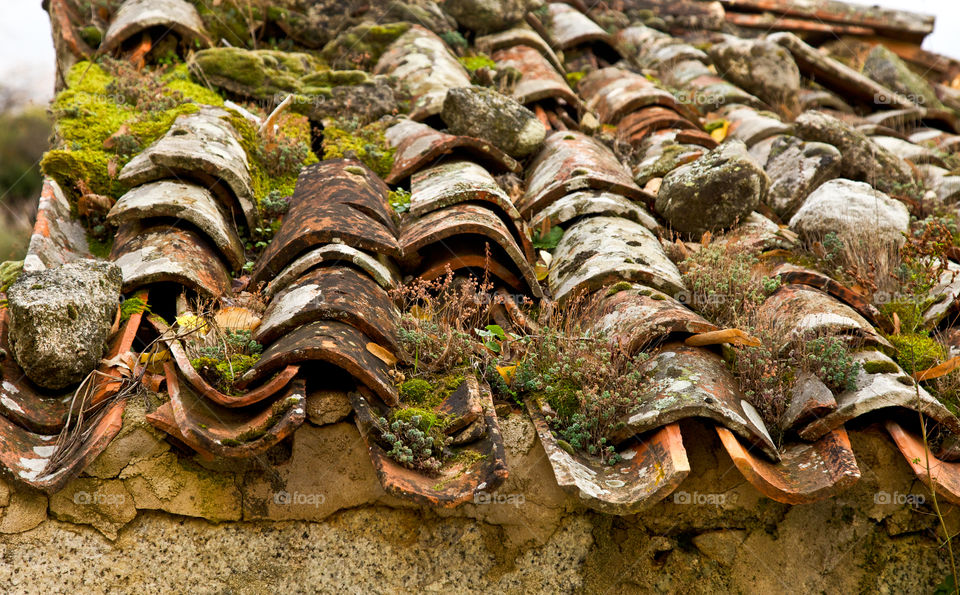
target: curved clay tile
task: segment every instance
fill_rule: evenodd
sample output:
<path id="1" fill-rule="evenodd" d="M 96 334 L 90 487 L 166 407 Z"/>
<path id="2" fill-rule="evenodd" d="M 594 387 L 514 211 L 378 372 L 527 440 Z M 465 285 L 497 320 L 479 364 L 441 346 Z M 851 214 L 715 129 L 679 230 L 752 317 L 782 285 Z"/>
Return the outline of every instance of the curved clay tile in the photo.
<path id="1" fill-rule="evenodd" d="M 797 234 L 790 229 L 780 227 L 770 219 L 754 210 L 748 215 L 734 228 L 717 237 L 715 241 L 721 245 L 736 245 L 743 249 L 762 252 L 775 249 L 789 250 L 797 246 Z"/>
<path id="2" fill-rule="evenodd" d="M 563 73 L 565 68 L 558 56 L 544 39 L 533 30 L 518 27 L 512 29 L 477 37 L 474 44 L 477 50 L 486 54 L 491 55 L 498 50 L 520 45 L 527 46 L 537 50 L 555 67 L 558 72 Z"/>
<path id="3" fill-rule="evenodd" d="M 181 385 L 173 364 L 168 361 L 164 366 L 169 396 L 169 411 L 184 443 L 200 452 L 228 458 L 246 458 L 262 453 L 292 433 L 306 420 L 304 380 L 294 380 L 285 391 L 268 403 L 261 401 L 259 410 L 255 412 L 227 408 L 215 404 Z M 166 424 L 156 415 L 147 415 L 147 420 L 163 430 Z"/>
<path id="4" fill-rule="evenodd" d="M 612 37 L 586 15 L 570 5 L 558 2 L 547 3 L 548 14 L 543 25 L 552 43 L 552 47 L 562 50 L 567 50 L 581 45 L 602 44 L 614 49 Z"/>
<path id="5" fill-rule="evenodd" d="M 559 199 L 537 212 L 530 220 L 530 228 L 539 230 L 545 222 L 549 222 L 549 226 L 564 225 L 570 221 L 588 215 L 620 217 L 640 224 L 655 233 L 661 228 L 658 222 L 642 204 L 615 193 L 595 190 L 585 190 L 571 193 Z"/>
<path id="6" fill-rule="evenodd" d="M 440 113 L 448 89 L 460 87 L 469 87 L 471 83 L 467 72 L 451 53 L 447 46 L 437 35 L 418 25 L 414 25 L 389 46 L 379 59 L 374 70 L 374 74 L 388 74 L 398 77 L 400 86 L 414 99 L 411 103 L 410 117 L 416 121 Z"/>
<path id="7" fill-rule="evenodd" d="M 574 108 L 581 106 L 581 100 L 572 90 L 560 72 L 537 49 L 524 45 L 518 45 L 498 50 L 490 57 L 496 62 L 498 69 L 515 68 L 523 75 L 513 89 L 512 97 L 522 104 L 528 104 L 548 99 L 561 99 Z"/>
<path id="8" fill-rule="evenodd" d="M 394 160 L 390 173 L 385 180 L 388 184 L 398 184 L 446 155 L 453 153 L 465 153 L 495 171 L 519 173 L 522 169 L 520 164 L 510 156 L 488 142 L 474 137 L 458 136 L 438 131 L 429 126 L 410 119 L 402 119 L 386 130 L 385 136 L 389 144 L 396 149 Z"/>
<path id="9" fill-rule="evenodd" d="M 386 291 L 365 274 L 348 267 L 335 266 L 317 268 L 307 273 L 272 298 L 265 311 L 260 325 L 255 332 L 255 339 L 265 345 L 269 345 L 298 326 L 317 320 L 337 320 L 352 325 L 367 335 L 375 342 L 396 351 L 398 346 L 395 331 L 398 314 Z"/>
<path id="10" fill-rule="evenodd" d="M 685 60 L 697 60 L 705 62 L 709 59 L 706 53 L 680 40 L 650 27 L 639 24 L 634 24 L 617 32 L 614 38 L 614 42 L 621 54 L 640 68 L 652 69 L 657 70 L 668 67 L 673 63 Z"/>
<path id="11" fill-rule="evenodd" d="M 915 165 L 924 165 L 929 164 L 944 168 L 949 167 L 942 157 L 928 147 L 923 146 L 895 137 L 880 135 L 871 135 L 870 140 L 900 158 L 909 161 Z"/>
<path id="12" fill-rule="evenodd" d="M 24 260 L 24 271 L 35 271 L 54 267 L 83 258 L 91 258 L 87 241 L 87 233 L 83 225 L 72 218 L 70 204 L 57 183 L 48 177 L 44 179 L 35 222 Z"/>
<path id="13" fill-rule="evenodd" d="M 621 346 L 628 353 L 637 353 L 645 347 L 674 334 L 689 335 L 719 330 L 717 326 L 707 321 L 675 299 L 660 292 L 639 284 L 630 284 L 625 289 L 618 284 L 602 290 L 605 294 L 592 313 L 593 329 L 602 333 L 606 339 Z"/>
<path id="14" fill-rule="evenodd" d="M 518 289 L 515 282 L 502 276 L 503 269 L 520 272 L 520 279 L 535 297 L 540 297 L 542 293 L 532 265 L 514 239 L 514 234 L 494 211 L 478 204 L 456 204 L 437 211 L 431 212 L 421 218 L 408 220 L 401 233 L 401 243 L 404 259 L 412 263 L 417 262 L 421 278 L 429 279 L 444 275 L 444 266 L 449 265 L 451 269 L 483 267 L 485 263 L 485 241 L 503 250 L 511 262 L 498 262 L 494 253 L 492 259 L 503 268 L 491 267 L 491 272 Z"/>
<path id="15" fill-rule="evenodd" d="M 148 321 L 161 336 L 180 372 L 191 386 L 195 392 L 219 405 L 226 407 L 242 407 L 258 403 L 274 395 L 289 384 L 299 371 L 299 366 L 289 365 L 262 385 L 247 391 L 240 395 L 230 395 L 223 393 L 209 384 L 192 366 L 188 355 L 179 340 L 172 338 L 168 338 L 166 325 L 156 317 L 149 317 Z"/>
<path id="16" fill-rule="evenodd" d="M 289 365 L 305 362 L 325 362 L 342 369 L 371 390 L 387 405 L 397 404 L 397 389 L 388 373 L 388 366 L 366 349 L 371 339 L 356 328 L 338 321 L 315 321 L 302 326 L 282 336 L 265 350 L 256 365 L 237 382 L 239 389 L 273 375 L 277 371 Z"/>
<path id="17" fill-rule="evenodd" d="M 811 338 L 825 334 L 849 336 L 862 341 L 867 345 L 891 348 L 889 342 L 875 331 L 873 326 L 852 308 L 824 292 L 805 285 L 782 285 L 779 289 L 767 298 L 758 310 L 758 316 L 787 331 L 795 338 Z"/>
<path id="18" fill-rule="evenodd" d="M 835 110 L 840 112 L 852 114 L 854 110 L 851 106 L 844 101 L 840 96 L 828 90 L 823 89 L 819 90 L 800 88 L 798 92 L 799 109 L 802 111 L 828 109 Z"/>
<path id="19" fill-rule="evenodd" d="M 239 270 L 245 262 L 243 247 L 233 220 L 207 189 L 192 184 L 171 180 L 164 180 L 137 187 L 124 194 L 113 206 L 107 216 L 108 220 L 116 225 L 128 222 L 157 217 L 181 219 L 192 224 L 207 236 L 234 270 Z"/>
<path id="20" fill-rule="evenodd" d="M 58 491 L 101 453 L 120 430 L 126 401 L 122 399 L 105 404 L 100 411 L 86 415 L 80 430 L 76 435 L 81 437 L 79 441 L 71 444 L 68 452 L 61 452 L 58 443 L 59 435 L 45 435 L 28 431 L 0 416 L 0 462 L 15 479 L 22 483 L 49 493 Z M 51 465 L 51 461 L 60 461 Z"/>
<path id="21" fill-rule="evenodd" d="M 241 211 L 250 230 L 260 225 L 260 216 L 256 206 L 248 164 L 248 156 L 240 143 L 238 134 L 227 119 L 231 114 L 222 108 L 202 105 L 199 111 L 178 116 L 167 133 L 129 161 L 120 172 L 118 180 L 130 187 L 173 177 L 198 183 L 216 193 L 225 206 L 236 216 L 237 210 Z"/>
<path id="22" fill-rule="evenodd" d="M 702 132 L 698 126 L 672 109 L 658 106 L 650 106 L 631 113 L 620 120 L 617 126 L 618 136 L 633 145 L 639 144 L 648 136 L 654 132 L 667 129 L 685 133 L 696 137 L 695 143 L 711 149 L 718 144 L 707 134 Z"/>
<path id="23" fill-rule="evenodd" d="M 439 407 L 446 412 L 462 418 L 466 412 L 454 400 L 462 404 L 481 404 L 481 411 L 474 413 L 483 415 L 482 433 L 474 439 L 460 442 L 458 452 L 479 454 L 479 462 L 471 464 L 460 463 L 441 471 L 440 476 L 432 476 L 404 467 L 389 457 L 374 435 L 374 417 L 388 417 L 390 413 L 375 409 L 364 395 L 351 392 L 350 397 L 355 413 L 355 422 L 364 440 L 381 484 L 388 494 L 420 503 L 452 508 L 469 501 L 479 494 L 495 492 L 508 476 L 504 448 L 489 386 L 477 382 L 476 378 L 468 375 L 459 388 Z"/>
<path id="24" fill-rule="evenodd" d="M 529 217 L 558 199 L 577 190 L 592 189 L 617 193 L 632 199 L 653 203 L 653 198 L 634 183 L 627 170 L 610 150 L 593 138 L 578 132 L 555 132 L 548 136 L 541 149 L 527 168 L 525 195 L 517 201 L 517 207 L 523 215 Z"/>
<path id="25" fill-rule="evenodd" d="M 852 308 L 869 321 L 872 325 L 882 327 L 883 319 L 879 310 L 863 295 L 843 285 L 820 272 L 788 263 L 785 263 L 775 268 L 770 276 L 779 276 L 783 284 L 792 284 L 809 286 L 824 292 L 841 301 Z"/>
<path id="26" fill-rule="evenodd" d="M 779 461 L 780 456 L 758 412 L 746 399 L 731 371 L 719 355 L 707 349 L 686 346 L 681 343 L 666 343 L 638 368 L 648 375 L 650 383 L 644 387 L 640 405 L 625 422 L 625 427 L 610 441 L 615 442 L 691 417 L 709 418 L 729 429 L 752 444 L 773 461 Z"/>
<path id="27" fill-rule="evenodd" d="M 783 431 L 791 430 L 798 426 L 807 425 L 816 418 L 821 418 L 835 411 L 838 406 L 832 391 L 815 375 L 811 372 L 800 370 L 796 375 L 796 379 L 790 390 L 789 399 L 786 410 L 778 424 Z"/>
<path id="28" fill-rule="evenodd" d="M 864 364 L 871 362 L 882 367 L 880 372 L 870 373 L 863 369 L 859 370 L 856 380 L 856 388 L 836 395 L 837 411 L 815 420 L 798 432 L 803 440 L 815 440 L 840 427 L 848 421 L 857 417 L 879 409 L 896 408 L 922 412 L 949 432 L 960 437 L 960 421 L 942 404 L 922 387 L 916 387 L 910 377 L 891 359 L 879 351 L 861 351 L 853 354 L 853 359 Z"/>
<path id="29" fill-rule="evenodd" d="M 643 76 L 617 67 L 609 67 L 592 72 L 581 79 L 576 88 L 585 100 L 588 109 L 597 113 L 601 123 L 615 125 L 628 114 L 650 106 L 659 106 L 673 110 L 687 119 L 695 122 L 699 116 L 686 105 L 680 102 L 670 93 L 660 88 Z"/>
<path id="30" fill-rule="evenodd" d="M 679 95 L 684 102 L 693 106 L 702 113 L 718 110 L 722 106 L 732 104 L 742 104 L 761 109 L 766 109 L 766 105 L 759 99 L 713 73 L 703 62 L 696 60 L 685 60 L 674 65 L 665 71 L 661 70 L 665 83 L 679 89 Z"/>
<path id="31" fill-rule="evenodd" d="M 387 200 L 389 189 L 369 168 L 357 161 L 336 159 L 309 166 L 302 170 L 297 180 L 295 191 L 281 227 L 259 258 L 251 277 L 252 286 L 267 281 L 301 255 L 320 244 L 342 243 L 352 247 L 394 257 L 399 256 L 399 246 L 396 239 L 396 229 Z"/>
<path id="32" fill-rule="evenodd" d="M 789 504 L 805 504 L 825 499 L 845 490 L 858 481 L 861 475 L 846 432 L 842 427 L 822 437 L 814 443 L 792 443 L 780 450 L 781 460 L 775 464 L 752 454 L 749 447 L 744 447 L 736 436 L 726 428 L 717 426 L 716 430 L 726 451 L 742 474 L 759 492 L 778 502 Z"/>
<path id="33" fill-rule="evenodd" d="M 117 11 L 109 25 L 99 50 L 102 53 L 110 52 L 119 47 L 126 41 L 141 32 L 154 28 L 161 28 L 166 32 L 174 32 L 182 41 L 192 44 L 195 40 L 206 46 L 211 44 L 205 33 L 203 23 L 193 5 L 184 0 L 126 0 Z"/>
<path id="34" fill-rule="evenodd" d="M 632 169 L 634 181 L 639 185 L 645 185 L 653 178 L 661 178 L 677 167 L 692 162 L 705 154 L 710 147 L 702 143 L 695 142 L 691 139 L 683 137 L 681 133 L 690 131 L 660 130 L 648 135 L 643 138 L 637 151 L 641 158 Z M 716 142 L 710 139 L 715 147 Z"/>
<path id="35" fill-rule="evenodd" d="M 367 274 L 383 288 L 389 291 L 400 285 L 400 273 L 394 263 L 385 257 L 379 257 L 343 244 L 326 244 L 307 252 L 288 265 L 272 279 L 264 290 L 265 297 L 270 298 L 287 287 L 307 272 L 316 267 L 333 265 L 344 266 L 353 266 Z"/>
<path id="36" fill-rule="evenodd" d="M 960 506 L 960 463 L 943 461 L 934 457 L 925 446 L 923 440 L 907 431 L 894 421 L 888 420 L 885 425 L 892 438 L 913 472 L 929 488 L 932 477 L 936 493 L 952 503 Z"/>
<path id="37" fill-rule="evenodd" d="M 145 228 L 137 222 L 121 225 L 109 258 L 121 267 L 123 278 L 123 289 L 125 293 L 153 283 L 172 282 L 186 286 L 203 296 L 216 297 L 230 293 L 231 280 L 224 264 L 216 253 L 199 234 L 191 230 L 181 229 L 162 223 Z"/>
<path id="38" fill-rule="evenodd" d="M 532 401 L 527 401 L 527 408 L 560 488 L 577 497 L 581 503 L 591 509 L 610 514 L 623 515 L 634 514 L 659 502 L 677 488 L 691 471 L 678 424 L 665 425 L 648 436 L 617 449 L 623 460 L 611 466 L 577 451 L 572 452 L 560 447 L 538 406 Z"/>
<path id="39" fill-rule="evenodd" d="M 654 234 L 640 224 L 618 217 L 591 217 L 577 223 L 566 230 L 554 252 L 548 280 L 555 299 L 560 300 L 579 291 L 591 291 L 618 281 L 631 281 L 643 283 L 673 296 L 684 289 L 683 281 L 677 268 L 664 252 L 660 242 Z"/>
<path id="40" fill-rule="evenodd" d="M 762 113 L 750 106 L 731 104 L 723 107 L 716 113 L 719 117 L 727 119 L 730 123 L 727 138 L 741 139 L 749 148 L 761 141 L 776 135 L 792 133 L 793 127 L 789 124 L 781 122 L 779 118 L 768 112 Z"/>
<path id="41" fill-rule="evenodd" d="M 514 239 L 528 261 L 533 262 L 535 258 L 529 231 L 526 223 L 509 198 L 496 181 L 483 167 L 468 161 L 457 160 L 434 166 L 413 176 L 411 184 L 410 215 L 420 217 L 446 207 L 467 202 L 480 203 L 498 213 L 506 225 L 511 228 Z"/>

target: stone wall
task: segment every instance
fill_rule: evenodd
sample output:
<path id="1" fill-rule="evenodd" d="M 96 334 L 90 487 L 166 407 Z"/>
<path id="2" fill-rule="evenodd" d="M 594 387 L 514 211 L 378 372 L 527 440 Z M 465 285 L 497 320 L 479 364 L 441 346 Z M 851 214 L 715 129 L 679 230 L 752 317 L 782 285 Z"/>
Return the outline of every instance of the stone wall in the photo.
<path id="1" fill-rule="evenodd" d="M 512 474 L 502 489 L 454 510 L 424 509 L 383 493 L 356 428 L 347 422 L 301 427 L 291 445 L 281 445 L 262 459 L 236 464 L 208 463 L 177 451 L 143 420 L 143 409 L 131 402 L 121 434 L 85 473 L 51 498 L 0 482 L 0 590 L 6 593 L 120 589 L 146 592 L 253 593 L 267 590 L 444 591 L 566 592 L 834 591 L 929 592 L 948 574 L 947 555 L 937 547 L 930 497 L 885 433 L 871 426 L 850 433 L 863 478 L 848 492 L 815 504 L 790 507 L 762 497 L 737 471 L 709 426 L 689 421 L 682 429 L 693 472 L 671 497 L 634 517 L 611 517 L 591 512 L 558 488 L 531 424 L 519 412 L 500 418 Z M 958 531 L 960 515 L 953 506 L 942 506 L 951 531 Z"/>

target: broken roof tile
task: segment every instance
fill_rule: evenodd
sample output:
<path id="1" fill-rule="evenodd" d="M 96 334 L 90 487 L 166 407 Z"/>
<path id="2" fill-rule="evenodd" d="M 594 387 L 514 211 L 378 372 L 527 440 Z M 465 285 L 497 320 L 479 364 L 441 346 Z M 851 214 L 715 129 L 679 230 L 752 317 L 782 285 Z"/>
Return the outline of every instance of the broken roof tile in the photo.
<path id="1" fill-rule="evenodd" d="M 28 272 L 42 270 L 84 258 L 92 257 L 88 248 L 86 228 L 70 216 L 70 204 L 57 183 L 46 176 L 44 179 L 35 222 L 24 260 L 24 270 Z"/>
<path id="2" fill-rule="evenodd" d="M 113 51 L 138 34 L 156 29 L 160 32 L 162 36 L 174 33 L 186 44 L 198 43 L 204 45 L 211 45 L 205 32 L 203 23 L 194 6 L 185 0 L 125 0 L 116 12 L 105 34 L 99 50 L 104 53 Z"/>

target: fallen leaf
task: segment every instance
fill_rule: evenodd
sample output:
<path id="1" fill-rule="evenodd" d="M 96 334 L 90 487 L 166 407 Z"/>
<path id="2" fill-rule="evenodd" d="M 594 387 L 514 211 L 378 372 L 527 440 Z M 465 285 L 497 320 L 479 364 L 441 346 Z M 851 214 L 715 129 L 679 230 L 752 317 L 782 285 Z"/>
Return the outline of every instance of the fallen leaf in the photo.
<path id="1" fill-rule="evenodd" d="M 722 119 L 708 124 L 709 132 L 710 136 L 718 143 L 722 142 L 727 137 L 731 123 L 727 119 Z"/>
<path id="2" fill-rule="evenodd" d="M 394 366 L 397 362 L 397 358 L 387 349 L 373 342 L 368 342 L 366 348 L 369 352 L 389 366 Z"/>
<path id="3" fill-rule="evenodd" d="M 535 266 L 535 271 L 536 277 L 538 281 L 544 281 L 548 277 L 549 273 L 549 267 L 545 264 L 541 262 L 537 262 Z"/>
<path id="4" fill-rule="evenodd" d="M 684 342 L 685 345 L 698 347 L 726 343 L 742 346 L 760 347 L 762 343 L 758 338 L 754 337 L 739 329 L 722 329 L 724 330 L 712 331 L 693 335 L 687 338 Z"/>
<path id="5" fill-rule="evenodd" d="M 922 371 L 916 372 L 911 376 L 918 381 L 931 380 L 945 375 L 960 367 L 960 356 L 956 356 L 940 364 Z"/>
<path id="6" fill-rule="evenodd" d="M 164 362 L 170 359 L 170 352 L 166 348 L 159 351 L 152 353 L 145 352 L 140 354 L 139 359 L 140 364 L 145 366 L 148 372 L 153 373 L 160 373 L 162 370 Z"/>
<path id="7" fill-rule="evenodd" d="M 413 305 L 409 310 L 409 314 L 415 318 L 420 320 L 427 321 L 432 320 L 432 312 L 428 308 L 417 305 Z"/>
<path id="8" fill-rule="evenodd" d="M 497 371 L 508 385 L 512 383 L 512 381 L 517 365 L 511 365 L 509 366 L 497 366 Z"/>
<path id="9" fill-rule="evenodd" d="M 249 309 L 244 307 L 233 306 L 220 309 L 214 316 L 214 320 L 218 326 L 224 329 L 235 330 L 253 330 L 260 326 L 261 321 L 260 317 L 256 313 Z"/>
<path id="10" fill-rule="evenodd" d="M 901 332 L 901 323 L 898 315 L 896 312 L 892 312 L 893 335 L 899 335 Z"/>

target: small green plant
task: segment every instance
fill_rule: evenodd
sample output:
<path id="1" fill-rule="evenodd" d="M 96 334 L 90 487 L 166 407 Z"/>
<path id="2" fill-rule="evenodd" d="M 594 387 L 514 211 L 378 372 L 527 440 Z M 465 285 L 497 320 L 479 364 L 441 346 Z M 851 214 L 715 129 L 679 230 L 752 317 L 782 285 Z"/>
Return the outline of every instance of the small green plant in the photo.
<path id="1" fill-rule="evenodd" d="M 129 318 L 135 314 L 145 313 L 150 314 L 150 307 L 146 301 L 138 297 L 125 299 L 121 305 L 121 322 L 126 322 Z"/>
<path id="2" fill-rule="evenodd" d="M 468 71 L 471 74 L 482 68 L 495 69 L 497 64 L 485 54 L 481 54 L 461 57 L 457 59 Z"/>
<path id="3" fill-rule="evenodd" d="M 422 409 L 408 408 L 393 412 L 391 422 L 382 416 L 376 420 L 376 427 L 382 440 L 390 446 L 387 456 L 405 467 L 436 475 L 447 457 L 446 448 L 452 440 L 443 434 L 443 420 L 431 412 Z"/>
<path id="4" fill-rule="evenodd" d="M 383 178 L 388 176 L 393 164 L 395 149 L 389 145 L 384 135 L 387 125 L 386 121 L 379 121 L 360 126 L 358 121 L 349 119 L 341 119 L 331 125 L 326 126 L 323 131 L 323 145 L 324 159 L 347 158 L 354 158 L 364 163 L 379 176 Z"/>
<path id="5" fill-rule="evenodd" d="M 906 372 L 913 373 L 927 369 L 934 366 L 945 358 L 946 354 L 943 346 L 925 332 L 903 333 L 887 337 L 896 350 L 896 359 Z"/>
<path id="6" fill-rule="evenodd" d="M 805 343 L 805 362 L 811 371 L 835 393 L 853 390 L 856 388 L 856 378 L 862 367 L 861 363 L 853 359 L 845 342 L 840 337 L 817 337 Z"/>
<path id="7" fill-rule="evenodd" d="M 402 188 L 398 188 L 389 192 L 388 199 L 390 205 L 396 213 L 401 214 L 408 212 L 410 208 L 411 196 L 410 192 Z"/>
<path id="8" fill-rule="evenodd" d="M 725 326 L 734 325 L 741 321 L 747 313 L 758 306 L 781 285 L 779 277 L 769 277 L 759 272 L 756 266 L 759 262 L 757 252 L 732 245 L 711 244 L 701 249 L 681 263 L 685 285 L 690 289 L 692 306 L 714 323 Z"/>
<path id="9" fill-rule="evenodd" d="M 540 229 L 534 230 L 532 242 L 533 247 L 539 250 L 543 250 L 552 251 L 557 247 L 565 231 L 558 226 L 553 226 L 545 235 L 541 235 Z"/>

